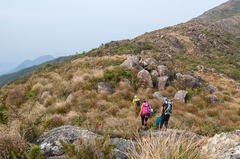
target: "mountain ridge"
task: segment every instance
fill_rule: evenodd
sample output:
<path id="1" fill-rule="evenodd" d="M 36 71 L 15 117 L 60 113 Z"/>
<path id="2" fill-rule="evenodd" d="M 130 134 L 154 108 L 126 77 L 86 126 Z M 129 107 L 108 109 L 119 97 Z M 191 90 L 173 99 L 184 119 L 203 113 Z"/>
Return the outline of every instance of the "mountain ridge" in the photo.
<path id="1" fill-rule="evenodd" d="M 30 67 L 36 65 L 38 65 L 47 61 L 53 60 L 54 58 L 53 56 L 49 55 L 45 55 L 41 56 L 33 60 L 25 60 L 25 61 L 21 63 L 16 67 L 10 71 L 4 74 L 8 74 L 12 73 L 17 72 L 25 68 Z"/>

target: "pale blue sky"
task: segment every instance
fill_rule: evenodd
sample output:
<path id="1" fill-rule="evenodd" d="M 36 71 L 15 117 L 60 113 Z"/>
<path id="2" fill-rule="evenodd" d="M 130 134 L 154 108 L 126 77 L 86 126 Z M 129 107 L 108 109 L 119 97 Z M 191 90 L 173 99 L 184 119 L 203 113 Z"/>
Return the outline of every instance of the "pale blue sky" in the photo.
<path id="1" fill-rule="evenodd" d="M 51 55 L 55 57 L 71 55 L 77 52 L 88 51 L 99 46 L 101 43 L 105 43 L 114 40 L 131 39 L 144 33 L 185 22 L 200 15 L 204 12 L 227 1 L 228 0 L 138 0 L 79 0 L 42 0 L 38 1 L 30 0 L 0 0 L 0 73 L 5 68 L 12 68 L 27 59 L 33 60 L 42 55 Z"/>

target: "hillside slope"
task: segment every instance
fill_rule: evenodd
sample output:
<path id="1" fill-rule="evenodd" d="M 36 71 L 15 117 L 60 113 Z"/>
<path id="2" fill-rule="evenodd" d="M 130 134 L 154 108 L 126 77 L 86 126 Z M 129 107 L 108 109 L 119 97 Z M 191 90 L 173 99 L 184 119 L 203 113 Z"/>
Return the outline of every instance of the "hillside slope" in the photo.
<path id="1" fill-rule="evenodd" d="M 86 53 L 75 55 L 59 64 L 48 64 L 43 66 L 27 76 L 18 79 L 4 86 L 0 90 L 0 123 L 2 127 L 10 127 L 17 131 L 29 142 L 34 143 L 39 136 L 52 129 L 64 125 L 79 126 L 102 135 L 105 127 L 109 127 L 109 136 L 137 140 L 142 133 L 141 124 L 137 119 L 140 109 L 132 104 L 133 96 L 137 95 L 141 100 L 146 99 L 154 111 L 148 122 L 148 128 L 156 129 L 156 120 L 160 115 L 162 98 L 167 97 L 175 102 L 169 124 L 169 129 L 182 129 L 206 136 L 213 136 L 217 133 L 233 131 L 240 128 L 240 83 L 240 58 L 239 54 L 240 40 L 233 34 L 211 22 L 195 19 L 188 22 L 143 34 L 131 40 L 112 41 Z M 137 55 L 141 55 L 151 66 L 150 73 L 142 68 L 138 62 Z M 180 94 L 181 98 L 177 96 L 182 92 L 187 93 L 184 95 Z M 99 122 L 103 123 L 101 127 L 97 126 Z"/>
<path id="2" fill-rule="evenodd" d="M 240 1 L 238 0 L 229 0 L 229 1 L 221 5 L 210 10 L 206 12 L 202 15 L 197 18 L 206 21 L 213 22 L 219 26 L 232 33 L 239 35 L 240 31 L 240 25 L 239 27 L 240 19 Z"/>

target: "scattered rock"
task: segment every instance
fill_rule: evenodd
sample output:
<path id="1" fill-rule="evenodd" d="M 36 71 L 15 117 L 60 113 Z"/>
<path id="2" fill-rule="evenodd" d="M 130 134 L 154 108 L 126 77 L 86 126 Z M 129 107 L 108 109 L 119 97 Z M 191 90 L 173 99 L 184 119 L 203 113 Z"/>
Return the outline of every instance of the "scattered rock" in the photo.
<path id="1" fill-rule="evenodd" d="M 71 94 L 67 97 L 66 101 L 67 103 L 71 103 L 72 100 L 74 96 L 75 95 Z"/>
<path id="2" fill-rule="evenodd" d="M 166 66 L 162 65 L 158 66 L 157 67 L 158 71 L 160 76 L 170 76 L 170 72 Z"/>
<path id="3" fill-rule="evenodd" d="M 41 97 L 41 99 L 42 99 L 49 95 L 52 96 L 52 92 L 48 91 L 45 92 L 44 91 Z"/>
<path id="4" fill-rule="evenodd" d="M 145 53 L 145 51 L 143 49 L 141 52 L 141 55 L 144 55 Z"/>
<path id="5" fill-rule="evenodd" d="M 163 101 L 164 99 L 164 98 L 159 92 L 155 92 L 153 95 L 153 98 L 159 100 Z"/>
<path id="6" fill-rule="evenodd" d="M 124 83 L 125 82 L 131 86 L 131 81 L 127 79 L 123 79 Z"/>
<path id="7" fill-rule="evenodd" d="M 150 75 L 148 71 L 146 70 L 142 70 L 138 73 L 137 77 L 143 81 L 143 82 L 147 84 L 148 87 L 153 87 L 153 83 Z"/>
<path id="8" fill-rule="evenodd" d="M 161 61 L 170 61 L 171 60 L 171 56 L 167 54 L 163 53 L 159 53 L 158 55 L 157 53 L 157 59 L 159 59 Z"/>
<path id="9" fill-rule="evenodd" d="M 157 88 L 158 90 L 163 89 L 165 89 L 166 86 L 169 82 L 169 76 L 160 76 L 162 77 L 158 77 L 157 80 Z"/>
<path id="10" fill-rule="evenodd" d="M 184 83 L 185 81 L 185 75 L 184 77 L 181 73 L 177 73 L 175 76 L 175 79 L 180 83 Z"/>
<path id="11" fill-rule="evenodd" d="M 209 90 L 210 94 L 214 94 L 212 93 L 219 91 L 216 87 L 212 85 L 208 85 L 207 88 Z"/>
<path id="12" fill-rule="evenodd" d="M 75 144 L 77 147 L 77 138 L 79 137 L 85 140 L 91 141 L 96 135 L 96 134 L 79 127 L 67 126 L 64 126 L 53 129 L 50 131 L 39 137 L 35 144 L 40 146 L 42 151 L 43 151 L 43 156 L 48 157 L 58 157 L 62 156 L 63 158 L 64 153 L 62 152 L 63 148 L 58 140 L 61 139 L 66 143 L 70 142 L 71 143 Z M 132 141 L 123 139 L 121 138 L 110 138 L 110 142 L 113 144 L 117 145 L 117 146 L 114 151 L 116 151 L 116 155 L 119 157 L 117 158 L 124 159 L 128 157 L 124 154 L 125 150 L 128 154 L 130 147 L 136 144 L 136 143 Z M 98 135 L 97 134 L 97 138 L 102 139 L 103 137 L 104 136 Z"/>
<path id="13" fill-rule="evenodd" d="M 138 58 L 136 56 L 130 55 L 127 60 L 126 60 L 120 65 L 124 68 L 131 69 L 134 67 L 139 65 L 138 60 Z"/>
<path id="14" fill-rule="evenodd" d="M 217 96 L 212 94 L 207 96 L 213 105 L 214 104 L 215 104 L 219 102 L 219 100 Z"/>
<path id="15" fill-rule="evenodd" d="M 136 45 L 141 46 L 143 46 L 143 43 L 141 42 L 137 42 Z"/>
<path id="16" fill-rule="evenodd" d="M 238 130 L 236 131 L 230 132 L 218 134 L 214 135 L 214 137 L 210 138 L 205 146 L 202 147 L 202 152 L 205 153 L 212 154 L 212 158 L 221 159 L 239 159 L 240 157 L 240 144 L 239 146 L 240 140 L 240 131 Z"/>
<path id="17" fill-rule="evenodd" d="M 196 67 L 199 71 L 204 72 L 206 71 L 206 69 L 203 65 L 199 65 Z"/>
<path id="18" fill-rule="evenodd" d="M 157 71 L 156 70 L 152 70 L 151 73 L 152 76 L 158 77 L 159 75 Z"/>
<path id="19" fill-rule="evenodd" d="M 189 93 L 187 91 L 181 90 L 177 92 L 176 92 L 174 96 L 174 100 L 175 99 L 179 100 L 185 103 L 186 95 Z"/>
<path id="20" fill-rule="evenodd" d="M 212 68 L 212 72 L 214 73 L 218 73 L 218 71 L 214 68 Z"/>
<path id="21" fill-rule="evenodd" d="M 110 84 L 102 82 L 99 82 L 98 85 L 98 93 L 113 93 L 113 90 L 111 86 L 110 85 Z"/>
<path id="22" fill-rule="evenodd" d="M 84 81 L 84 80 L 83 76 L 76 76 L 78 77 L 74 77 L 73 80 L 74 82 L 83 81 Z"/>
<path id="23" fill-rule="evenodd" d="M 192 88 L 200 87 L 201 86 L 197 80 L 197 79 L 189 75 L 184 75 L 185 79 L 187 82 L 187 84 L 188 88 L 194 89 Z"/>
<path id="24" fill-rule="evenodd" d="M 203 77 L 199 76 L 196 76 L 196 79 L 200 81 L 205 82 L 206 81 Z"/>

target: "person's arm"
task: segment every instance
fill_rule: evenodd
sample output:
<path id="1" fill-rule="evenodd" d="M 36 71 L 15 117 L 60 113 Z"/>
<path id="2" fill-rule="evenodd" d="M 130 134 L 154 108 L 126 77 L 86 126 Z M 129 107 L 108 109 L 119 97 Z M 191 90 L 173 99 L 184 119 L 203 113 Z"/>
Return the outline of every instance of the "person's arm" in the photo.
<path id="1" fill-rule="evenodd" d="M 142 106 L 139 114 L 139 115 L 137 119 L 139 119 L 140 116 L 142 111 Z"/>
<path id="2" fill-rule="evenodd" d="M 134 99 L 132 103 L 136 102 L 135 101 L 135 99 Z"/>
<path id="3" fill-rule="evenodd" d="M 160 116 L 162 116 L 163 111 L 163 107 L 162 105 Z"/>

